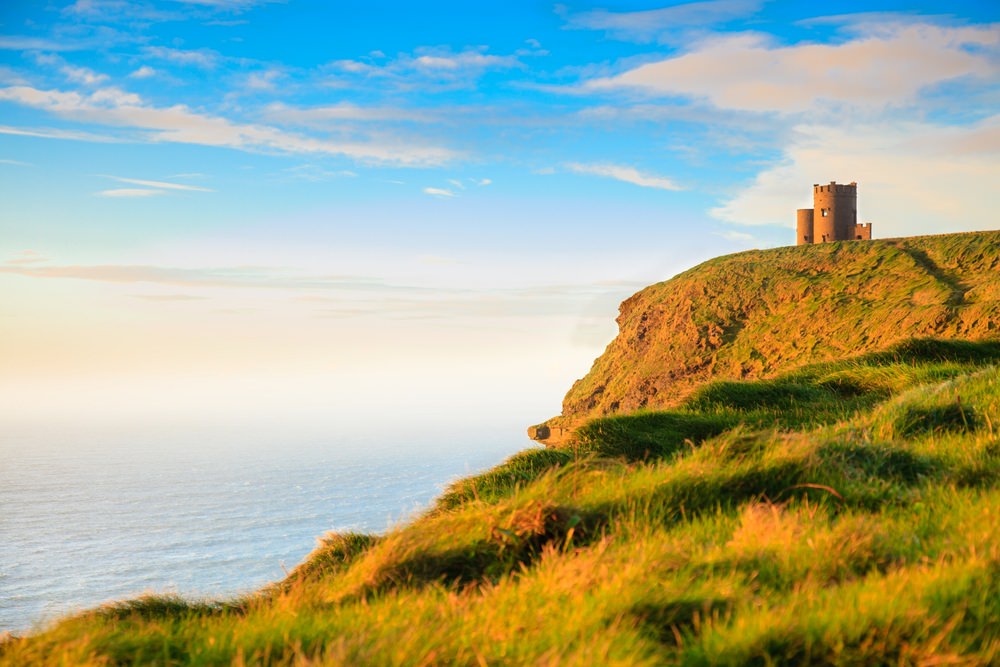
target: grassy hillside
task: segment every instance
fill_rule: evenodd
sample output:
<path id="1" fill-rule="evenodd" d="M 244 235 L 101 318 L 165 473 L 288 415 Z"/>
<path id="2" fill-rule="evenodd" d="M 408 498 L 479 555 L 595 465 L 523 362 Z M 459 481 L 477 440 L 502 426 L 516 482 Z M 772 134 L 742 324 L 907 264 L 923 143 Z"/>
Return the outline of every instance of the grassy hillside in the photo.
<path id="1" fill-rule="evenodd" d="M 576 422 L 594 416 L 673 406 L 709 379 L 752 379 L 768 377 L 799 364 L 838 359 L 858 353 L 883 349 L 905 339 L 931 336 L 980 340 L 1000 333 L 1000 231 L 849 243 L 838 243 L 743 252 L 713 259 L 673 278 L 640 291 L 622 304 L 618 321 L 620 332 L 586 376 L 574 384 L 564 399 L 562 417 L 554 423 Z"/>
<path id="2" fill-rule="evenodd" d="M 255 594 L 224 602 L 147 597 L 93 610 L 0 644 L 0 665 L 157 664 L 555 665 L 1000 664 L 1000 338 L 982 336 L 976 323 L 992 317 L 998 278 L 972 267 L 997 266 L 1000 243 L 980 246 L 979 260 L 963 259 L 949 276 L 963 296 L 945 305 L 945 337 L 904 339 L 865 353 L 851 346 L 803 365 L 801 356 L 752 379 L 715 379 L 679 392 L 668 409 L 598 417 L 582 426 L 568 447 L 526 450 L 486 473 L 457 482 L 423 516 L 383 535 L 332 534 L 282 582 Z M 843 248 L 803 249 L 802 256 L 866 252 Z M 870 328 L 882 330 L 885 311 L 876 302 Z M 927 250 L 937 267 L 952 262 Z M 953 326 L 976 334 L 964 341 Z"/>
<path id="3" fill-rule="evenodd" d="M 151 596 L 80 614 L 29 637 L 0 644 L 0 665 L 157 664 L 706 664 L 996 664 L 1000 659 L 1000 426 L 1000 343 L 923 340 L 845 362 L 814 365 L 766 381 L 709 383 L 676 410 L 603 418 L 586 425 L 572 450 L 527 450 L 497 468 L 454 485 L 422 518 L 384 535 L 333 535 L 284 581 L 255 595 L 220 603 Z"/>

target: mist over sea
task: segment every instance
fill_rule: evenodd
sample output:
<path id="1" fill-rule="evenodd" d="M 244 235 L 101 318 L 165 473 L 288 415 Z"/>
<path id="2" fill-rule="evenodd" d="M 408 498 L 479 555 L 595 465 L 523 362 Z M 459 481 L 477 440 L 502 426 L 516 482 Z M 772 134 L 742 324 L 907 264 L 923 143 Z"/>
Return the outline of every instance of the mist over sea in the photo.
<path id="1" fill-rule="evenodd" d="M 250 425 L 211 422 L 162 424 L 4 423 L 0 439 L 0 631 L 22 632 L 63 614 L 147 592 L 169 592 L 189 596 L 232 596 L 280 579 L 316 546 L 316 539 L 328 531 L 380 532 L 427 506 L 449 481 L 493 465 L 529 445 L 520 423 L 486 424 L 476 431 L 423 424 L 408 430 L 379 425 L 366 429 L 345 429 L 329 423 L 291 429 L 277 421 Z"/>

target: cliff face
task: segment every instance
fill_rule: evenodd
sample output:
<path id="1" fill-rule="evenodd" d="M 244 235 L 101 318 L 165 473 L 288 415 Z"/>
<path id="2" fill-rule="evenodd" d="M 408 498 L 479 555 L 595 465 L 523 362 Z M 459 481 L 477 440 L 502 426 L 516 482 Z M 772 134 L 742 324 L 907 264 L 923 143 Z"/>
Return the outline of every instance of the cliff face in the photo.
<path id="1" fill-rule="evenodd" d="M 745 252 L 713 259 L 662 283 L 652 285 L 629 298 L 620 306 L 619 333 L 588 373 L 571 387 L 563 402 L 562 416 L 549 421 L 553 428 L 595 416 L 674 406 L 698 385 L 710 379 L 761 378 L 804 364 L 880 350 L 904 339 L 927 336 L 972 339 L 1000 337 L 1000 231 L 859 242 L 848 242 Z"/>

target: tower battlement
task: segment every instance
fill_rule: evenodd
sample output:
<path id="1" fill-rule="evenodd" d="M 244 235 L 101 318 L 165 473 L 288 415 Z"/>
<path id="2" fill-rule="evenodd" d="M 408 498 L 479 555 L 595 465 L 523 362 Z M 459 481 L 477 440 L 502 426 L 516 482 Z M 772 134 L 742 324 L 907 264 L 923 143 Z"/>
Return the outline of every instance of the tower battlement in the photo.
<path id="1" fill-rule="evenodd" d="M 848 184 L 838 184 L 834 181 L 832 181 L 826 185 L 814 184 L 813 187 L 814 194 L 821 193 L 852 194 L 856 196 L 857 188 L 857 182 L 852 182 Z"/>
<path id="2" fill-rule="evenodd" d="M 813 193 L 814 207 L 810 209 L 798 209 L 796 215 L 797 245 L 853 240 L 871 240 L 871 223 L 857 223 L 857 183 L 841 184 L 832 181 L 828 184 L 813 184 Z"/>

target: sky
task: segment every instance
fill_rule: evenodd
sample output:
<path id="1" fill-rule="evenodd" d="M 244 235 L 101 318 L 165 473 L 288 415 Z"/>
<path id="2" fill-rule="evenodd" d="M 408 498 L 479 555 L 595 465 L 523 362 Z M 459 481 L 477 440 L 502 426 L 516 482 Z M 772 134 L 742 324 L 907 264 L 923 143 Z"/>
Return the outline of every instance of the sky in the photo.
<path id="1" fill-rule="evenodd" d="M 360 430 L 391 422 L 457 429 L 524 427 L 558 413 L 562 396 L 614 336 L 618 303 L 632 293 L 715 255 L 794 243 L 795 208 L 810 207 L 812 183 L 859 182 L 859 220 L 872 222 L 875 238 L 993 228 L 1000 169 L 1000 4 L 980 1 L 814 3 L 754 0 L 678 2 L 442 2 L 207 0 L 6 1 L 0 7 L 0 399 L 9 419 L 171 418 L 198 413 L 252 419 L 301 415 Z"/>

